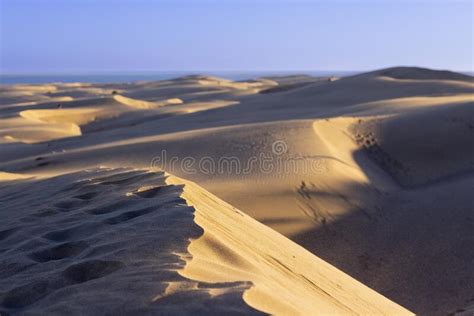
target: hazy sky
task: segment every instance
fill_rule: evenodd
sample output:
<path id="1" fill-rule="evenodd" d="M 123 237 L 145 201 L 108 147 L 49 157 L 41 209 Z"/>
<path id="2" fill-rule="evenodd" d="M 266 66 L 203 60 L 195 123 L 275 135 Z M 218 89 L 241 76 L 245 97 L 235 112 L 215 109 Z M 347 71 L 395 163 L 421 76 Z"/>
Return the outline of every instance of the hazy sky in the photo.
<path id="1" fill-rule="evenodd" d="M 1 72 L 6 73 L 103 72 L 117 71 L 230 70 L 365 70 L 396 65 L 413 65 L 458 70 L 473 71 L 473 1 L 434 0 L 430 1 L 396 0 L 351 1 L 333 0 L 296 1 L 286 0 L 178 0 L 171 1 L 135 0 L 0 0 L 1 20 L 0 48 L 1 56 Z"/>

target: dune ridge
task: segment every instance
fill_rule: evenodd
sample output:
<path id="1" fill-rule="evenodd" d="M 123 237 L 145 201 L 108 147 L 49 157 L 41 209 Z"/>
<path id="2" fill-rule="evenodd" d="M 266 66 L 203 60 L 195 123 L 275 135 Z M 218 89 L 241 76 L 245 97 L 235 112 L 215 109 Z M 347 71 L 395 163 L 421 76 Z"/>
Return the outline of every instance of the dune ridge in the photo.
<path id="1" fill-rule="evenodd" d="M 253 315 L 261 314 L 245 304 L 240 296 L 248 285 L 244 283 L 211 284 L 189 280 L 179 275 L 177 271 L 184 266 L 183 256 L 186 256 L 189 239 L 198 238 L 203 230 L 193 222 L 194 210 L 181 198 L 182 186 L 165 184 L 166 175 L 160 171 L 151 172 L 140 170 L 102 168 L 35 180 L 29 179 L 0 183 L 0 200 L 3 206 L 17 210 L 4 215 L 0 227 L 0 313 L 43 314 L 92 314 L 117 313 L 174 314 L 178 313 L 201 314 L 216 312 L 225 314 L 242 313 Z"/>
<path id="2" fill-rule="evenodd" d="M 0 230 L 1 270 L 2 275 L 0 301 L 0 311 L 28 313 L 101 313 L 107 311 L 160 313 L 191 312 L 197 313 L 210 312 L 257 314 L 261 311 L 277 315 L 304 315 L 316 311 L 333 314 L 398 315 L 412 315 L 408 311 L 360 283 L 191 182 L 157 171 L 102 168 L 35 180 L 25 180 L 0 186 L 0 199 L 8 208 L 14 205 L 18 212 L 7 214 Z M 21 202 L 16 198 L 27 193 L 28 197 Z M 121 299 L 120 304 L 114 304 L 118 295 Z M 181 303 L 186 298 L 186 307 Z M 18 225 L 25 221 L 29 225 Z"/>
<path id="3" fill-rule="evenodd" d="M 163 106 L 172 105 L 182 104 L 184 102 L 183 101 L 177 98 L 168 99 L 160 102 L 151 102 L 130 98 L 120 95 L 114 95 L 114 99 L 121 103 L 135 108 L 146 109 L 153 109 L 158 108 Z"/>
<path id="4" fill-rule="evenodd" d="M 244 298 L 247 303 L 256 308 L 272 315 L 308 315 L 316 311 L 320 314 L 345 315 L 411 315 L 409 311 L 390 301 L 331 266 L 267 227 L 257 222 L 240 211 L 211 194 L 201 189 L 194 184 L 175 177 L 168 177 L 167 182 L 173 184 L 184 184 L 182 197 L 195 209 L 195 221 L 204 231 L 204 235 L 190 244 L 189 249 L 192 256 L 180 274 L 193 279 L 210 282 L 229 282 L 244 281 L 251 282 L 252 286 L 244 292 Z"/>

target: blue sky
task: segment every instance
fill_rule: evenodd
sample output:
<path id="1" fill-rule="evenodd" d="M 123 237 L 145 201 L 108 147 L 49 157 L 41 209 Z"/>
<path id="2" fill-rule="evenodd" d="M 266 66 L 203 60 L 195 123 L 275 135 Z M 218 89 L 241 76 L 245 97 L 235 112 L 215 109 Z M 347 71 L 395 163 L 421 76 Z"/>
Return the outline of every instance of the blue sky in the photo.
<path id="1" fill-rule="evenodd" d="M 0 0 L 1 19 L 0 56 L 2 73 L 49 73 L 74 72 L 85 73 L 146 71 L 299 70 L 366 70 L 398 65 L 409 65 L 456 70 L 473 71 L 473 2 L 450 0 L 415 1 L 411 0 L 316 0 L 312 1 L 270 0 L 176 0 L 172 1 L 146 0 Z"/>

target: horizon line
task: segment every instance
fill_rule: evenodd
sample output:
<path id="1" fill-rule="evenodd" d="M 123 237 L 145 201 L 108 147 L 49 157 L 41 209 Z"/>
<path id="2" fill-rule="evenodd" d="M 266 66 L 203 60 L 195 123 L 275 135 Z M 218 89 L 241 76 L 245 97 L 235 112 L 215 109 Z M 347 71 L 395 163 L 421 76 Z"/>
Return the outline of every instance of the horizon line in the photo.
<path id="1" fill-rule="evenodd" d="M 242 70 L 224 69 L 205 69 L 175 70 L 115 70 L 93 71 L 55 71 L 47 72 L 49 71 L 41 72 L 0 72 L 0 77 L 7 76 L 33 76 L 56 75 L 111 75 L 118 74 L 116 75 L 150 74 L 183 73 L 194 73 L 199 74 L 208 72 L 223 73 L 244 73 L 267 72 L 267 73 L 276 72 L 294 73 L 303 72 L 367 72 L 398 67 L 412 67 L 429 69 L 434 70 L 451 71 L 456 72 L 473 73 L 474 69 L 464 69 L 434 68 L 418 66 L 392 66 L 388 67 L 365 69 L 288 69 L 246 69 Z"/>

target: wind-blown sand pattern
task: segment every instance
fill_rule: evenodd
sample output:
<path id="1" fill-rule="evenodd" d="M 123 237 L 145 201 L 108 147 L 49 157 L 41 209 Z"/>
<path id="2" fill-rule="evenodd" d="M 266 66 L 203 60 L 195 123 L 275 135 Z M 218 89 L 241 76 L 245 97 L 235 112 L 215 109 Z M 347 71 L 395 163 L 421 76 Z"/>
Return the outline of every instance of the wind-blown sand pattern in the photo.
<path id="1" fill-rule="evenodd" d="M 0 313 L 133 313 L 166 314 L 187 313 L 307 315 L 403 315 L 412 312 L 423 315 L 442 315 L 469 312 L 474 293 L 474 226 L 472 188 L 474 184 L 474 84 L 471 76 L 425 69 L 399 67 L 343 78 L 279 77 L 237 82 L 212 77 L 194 76 L 154 82 L 95 84 L 2 85 L 0 93 L 0 199 L 3 211 L 0 226 Z M 270 172 L 257 163 L 248 165 L 248 161 L 259 161 L 271 157 L 273 168 Z M 228 159 L 213 170 L 196 163 L 207 159 L 215 162 Z M 192 169 L 182 167 L 191 157 L 196 162 Z"/>

